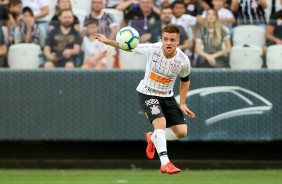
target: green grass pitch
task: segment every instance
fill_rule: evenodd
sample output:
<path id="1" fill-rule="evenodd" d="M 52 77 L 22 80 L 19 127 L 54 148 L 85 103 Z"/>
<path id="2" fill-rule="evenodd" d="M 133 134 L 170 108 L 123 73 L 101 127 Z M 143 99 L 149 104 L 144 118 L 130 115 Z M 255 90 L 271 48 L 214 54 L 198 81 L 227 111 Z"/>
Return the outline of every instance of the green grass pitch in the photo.
<path id="1" fill-rule="evenodd" d="M 162 174 L 157 170 L 54 170 L 4 170 L 0 170 L 0 184 L 282 184 L 282 170 L 189 170 L 185 170 L 177 175 L 168 175 Z"/>

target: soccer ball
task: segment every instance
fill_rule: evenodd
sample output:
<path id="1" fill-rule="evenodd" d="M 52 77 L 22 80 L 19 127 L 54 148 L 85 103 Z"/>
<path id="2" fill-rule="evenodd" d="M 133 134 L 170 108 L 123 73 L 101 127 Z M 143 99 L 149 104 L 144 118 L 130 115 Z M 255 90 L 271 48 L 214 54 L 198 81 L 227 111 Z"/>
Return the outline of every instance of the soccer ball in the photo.
<path id="1" fill-rule="evenodd" d="M 130 27 L 125 27 L 121 29 L 120 29 L 116 36 L 116 41 L 120 49 L 127 51 L 130 50 L 134 49 L 139 43 L 139 34 L 134 28 Z"/>

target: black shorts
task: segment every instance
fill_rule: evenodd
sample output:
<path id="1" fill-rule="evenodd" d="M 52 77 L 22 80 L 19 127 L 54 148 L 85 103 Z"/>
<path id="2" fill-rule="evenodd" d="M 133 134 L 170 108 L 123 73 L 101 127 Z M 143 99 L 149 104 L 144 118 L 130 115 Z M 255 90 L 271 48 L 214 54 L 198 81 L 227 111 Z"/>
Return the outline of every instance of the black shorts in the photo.
<path id="1" fill-rule="evenodd" d="M 144 111 L 146 116 L 150 121 L 152 123 L 154 119 L 158 118 L 165 117 L 166 121 L 166 127 L 169 127 L 174 125 L 185 124 L 185 120 L 184 116 L 177 103 L 174 97 L 162 97 L 146 95 L 139 93 L 139 102 L 141 106 Z"/>

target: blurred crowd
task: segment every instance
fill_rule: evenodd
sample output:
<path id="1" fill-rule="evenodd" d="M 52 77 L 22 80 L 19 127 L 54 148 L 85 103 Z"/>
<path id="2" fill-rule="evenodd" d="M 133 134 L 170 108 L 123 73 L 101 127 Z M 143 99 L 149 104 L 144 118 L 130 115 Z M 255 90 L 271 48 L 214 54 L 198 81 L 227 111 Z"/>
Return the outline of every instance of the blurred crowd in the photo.
<path id="1" fill-rule="evenodd" d="M 180 31 L 180 41 L 179 48 L 187 54 L 193 66 L 201 68 L 212 68 L 229 67 L 229 55 L 232 49 L 234 32 L 239 26 L 248 25 L 254 25 L 262 28 L 265 32 L 265 45 L 261 46 L 264 54 L 266 54 L 268 46 L 282 44 L 282 0 L 81 0 L 76 2 L 83 4 L 90 3 L 83 9 L 79 6 L 74 6 L 73 0 L 42 0 L 0 0 L 0 67 L 9 67 L 7 55 L 10 47 L 16 44 L 27 43 L 37 44 L 41 47 L 42 53 L 40 67 L 49 69 L 58 67 L 71 68 L 98 69 L 106 69 L 119 68 L 119 51 L 96 40 L 94 34 L 101 33 L 114 40 L 119 28 L 127 26 L 133 27 L 140 33 L 140 43 L 153 43 L 161 41 L 161 28 L 169 24 L 177 25 Z"/>

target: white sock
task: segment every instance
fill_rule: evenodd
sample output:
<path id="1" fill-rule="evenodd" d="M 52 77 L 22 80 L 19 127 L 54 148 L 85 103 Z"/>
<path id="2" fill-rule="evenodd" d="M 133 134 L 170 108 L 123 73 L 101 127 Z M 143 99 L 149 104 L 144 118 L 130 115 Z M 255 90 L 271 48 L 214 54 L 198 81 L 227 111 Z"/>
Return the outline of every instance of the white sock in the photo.
<path id="1" fill-rule="evenodd" d="M 167 153 L 167 147 L 165 135 L 165 130 L 161 129 L 155 129 L 154 133 L 152 134 L 151 139 L 153 142 L 159 155 L 159 156 L 161 163 L 162 166 L 167 164 L 169 161 L 169 159 Z"/>
<path id="2" fill-rule="evenodd" d="M 175 134 L 171 128 L 166 128 L 165 132 L 165 136 L 166 140 L 175 140 L 179 139 Z"/>

